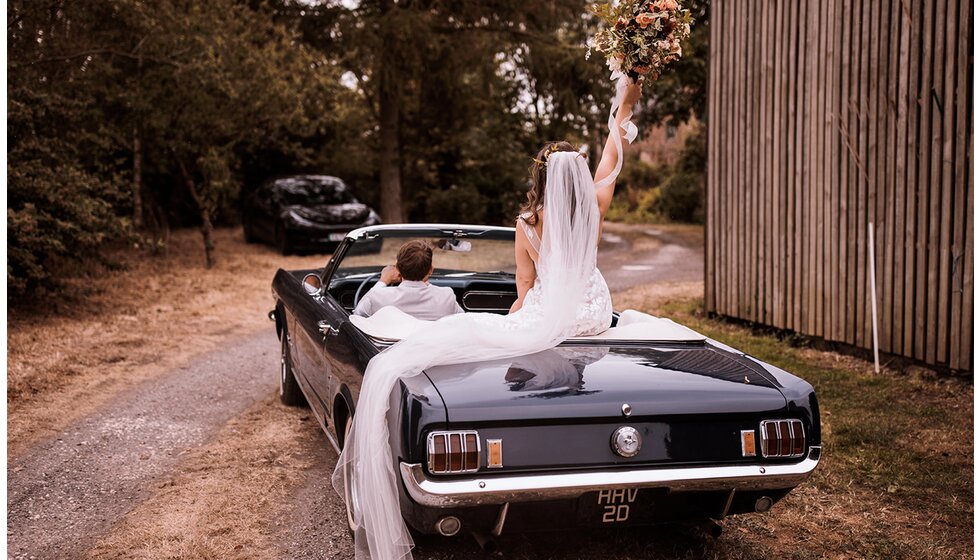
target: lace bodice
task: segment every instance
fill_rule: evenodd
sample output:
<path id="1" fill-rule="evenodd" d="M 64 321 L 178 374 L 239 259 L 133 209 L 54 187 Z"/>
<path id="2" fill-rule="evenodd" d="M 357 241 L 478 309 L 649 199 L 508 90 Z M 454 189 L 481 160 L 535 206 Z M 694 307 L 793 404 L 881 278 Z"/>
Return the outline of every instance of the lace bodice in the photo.
<path id="1" fill-rule="evenodd" d="M 598 268 L 594 267 L 582 299 L 578 304 L 574 332 L 569 336 L 583 336 L 601 333 L 610 327 L 611 323 L 613 310 L 609 290 L 604 278 Z M 537 308 L 541 302 L 541 284 L 539 276 L 526 296 L 522 310 L 528 317 L 539 314 Z M 534 252 L 531 256 L 532 260 L 537 264 L 540 239 L 533 227 L 526 223 L 525 218 L 531 215 L 525 212 L 517 221 L 518 227 L 521 227 L 528 239 Z"/>

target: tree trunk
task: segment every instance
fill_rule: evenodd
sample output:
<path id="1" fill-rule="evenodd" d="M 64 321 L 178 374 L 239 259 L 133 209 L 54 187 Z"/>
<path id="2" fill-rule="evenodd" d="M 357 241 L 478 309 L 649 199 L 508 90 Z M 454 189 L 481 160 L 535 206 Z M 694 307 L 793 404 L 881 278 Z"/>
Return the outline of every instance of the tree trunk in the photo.
<path id="1" fill-rule="evenodd" d="M 379 156 L 381 217 L 387 223 L 396 223 L 404 221 L 402 204 L 399 131 L 400 117 L 400 101 L 398 93 L 392 85 L 387 82 L 391 81 L 382 77 L 381 82 L 381 91 L 379 96 L 380 110 L 380 152 Z M 386 76 L 386 72 L 382 71 L 382 76 Z"/>
<path id="2" fill-rule="evenodd" d="M 385 30 L 386 26 L 382 21 L 382 51 L 379 55 L 380 65 L 379 103 L 380 147 L 379 161 L 381 218 L 387 223 L 398 223 L 404 221 L 401 184 L 401 158 L 399 137 L 400 119 L 400 93 L 397 80 L 392 76 L 395 70 L 388 61 L 390 53 L 396 48 L 390 32 Z M 379 4 L 382 20 L 392 7 L 390 0 L 381 0 Z"/>
<path id="3" fill-rule="evenodd" d="M 143 222 L 143 209 L 141 183 L 142 171 L 142 158 L 141 139 L 139 127 L 134 127 L 133 136 L 133 197 L 133 225 L 136 230 L 142 230 L 144 225 Z"/>
<path id="4" fill-rule="evenodd" d="M 186 186 L 192 198 L 198 207 L 202 223 L 201 228 L 205 251 L 206 263 L 207 268 L 212 268 L 216 263 L 214 254 L 213 227 L 210 214 L 210 209 L 207 203 L 201 195 L 197 185 L 192 176 L 191 176 L 182 160 L 178 159 L 180 170 Z"/>

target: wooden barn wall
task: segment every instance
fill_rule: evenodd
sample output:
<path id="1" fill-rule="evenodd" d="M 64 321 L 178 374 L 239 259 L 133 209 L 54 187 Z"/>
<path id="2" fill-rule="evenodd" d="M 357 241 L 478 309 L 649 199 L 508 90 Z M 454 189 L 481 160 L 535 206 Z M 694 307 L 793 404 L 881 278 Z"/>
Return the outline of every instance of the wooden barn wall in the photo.
<path id="1" fill-rule="evenodd" d="M 972 370 L 974 272 L 973 219 L 973 1 L 967 0 L 716 0 L 712 1 L 708 112 L 708 152 L 705 307 L 708 311 L 866 348 L 872 348 L 868 222 L 874 223 L 874 255 L 880 350 L 957 370 Z"/>

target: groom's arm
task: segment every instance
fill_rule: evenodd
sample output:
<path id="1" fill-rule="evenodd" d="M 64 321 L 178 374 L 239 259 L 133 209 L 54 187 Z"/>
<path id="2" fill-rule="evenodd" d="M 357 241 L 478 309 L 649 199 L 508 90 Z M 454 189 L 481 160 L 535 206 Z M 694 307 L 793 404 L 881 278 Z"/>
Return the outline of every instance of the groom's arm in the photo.
<path id="1" fill-rule="evenodd" d="M 610 131 L 598 166 L 595 175 L 595 182 L 598 183 L 609 175 L 615 168 L 618 156 L 613 132 Z M 641 91 L 640 86 L 632 82 L 627 88 L 624 98 L 615 117 L 615 131 L 624 138 L 625 132 L 620 125 L 631 113 L 633 107 L 639 99 Z M 609 184 L 597 190 L 597 198 L 602 219 L 611 205 L 615 187 L 615 180 Z"/>

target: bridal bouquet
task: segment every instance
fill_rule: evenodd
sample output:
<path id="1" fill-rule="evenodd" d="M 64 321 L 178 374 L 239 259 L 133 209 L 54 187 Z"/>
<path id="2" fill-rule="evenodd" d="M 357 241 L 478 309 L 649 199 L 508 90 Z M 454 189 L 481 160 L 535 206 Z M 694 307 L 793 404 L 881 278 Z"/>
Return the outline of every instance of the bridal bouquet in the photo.
<path id="1" fill-rule="evenodd" d="M 669 62 L 679 59 L 681 55 L 680 43 L 690 35 L 690 27 L 693 19 L 688 10 L 682 9 L 679 0 L 623 0 L 617 3 L 593 4 L 592 11 L 609 26 L 595 34 L 591 42 L 589 53 L 594 50 L 605 55 L 611 70 L 621 72 L 637 83 L 646 75 L 655 80 Z"/>

